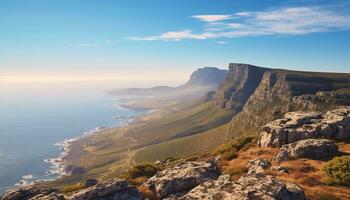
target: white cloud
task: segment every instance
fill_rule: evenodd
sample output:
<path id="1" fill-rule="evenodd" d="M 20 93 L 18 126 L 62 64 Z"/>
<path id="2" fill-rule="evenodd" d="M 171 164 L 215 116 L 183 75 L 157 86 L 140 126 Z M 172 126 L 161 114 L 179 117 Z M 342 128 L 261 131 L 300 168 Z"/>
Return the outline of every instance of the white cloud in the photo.
<path id="1" fill-rule="evenodd" d="M 193 34 L 191 30 L 184 30 L 180 31 L 172 31 L 166 32 L 158 36 L 140 37 L 128 37 L 128 39 L 133 40 L 137 40 L 152 41 L 156 40 L 173 41 L 180 41 L 184 39 L 199 39 L 197 40 L 207 39 L 215 37 L 215 35 L 211 33 L 206 32 L 198 34 Z"/>
<path id="2" fill-rule="evenodd" d="M 213 22 L 227 20 L 232 18 L 232 16 L 230 15 L 195 15 L 190 17 L 197 19 L 201 21 L 208 22 Z"/>
<path id="3" fill-rule="evenodd" d="M 227 44 L 227 42 L 223 41 L 218 41 L 215 43 L 220 44 Z"/>
<path id="4" fill-rule="evenodd" d="M 218 38 L 232 38 L 253 36 L 276 35 L 299 35 L 320 32 L 327 32 L 343 30 L 350 30 L 350 16 L 339 13 L 335 11 L 329 10 L 319 7 L 285 7 L 271 10 L 252 12 L 239 12 L 232 15 L 196 15 L 192 17 L 205 22 L 202 32 L 195 33 L 191 30 L 173 31 L 166 32 L 156 36 L 138 37 L 131 37 L 128 39 L 137 40 L 150 40 L 177 41 L 187 39 L 198 39 L 198 40 Z"/>

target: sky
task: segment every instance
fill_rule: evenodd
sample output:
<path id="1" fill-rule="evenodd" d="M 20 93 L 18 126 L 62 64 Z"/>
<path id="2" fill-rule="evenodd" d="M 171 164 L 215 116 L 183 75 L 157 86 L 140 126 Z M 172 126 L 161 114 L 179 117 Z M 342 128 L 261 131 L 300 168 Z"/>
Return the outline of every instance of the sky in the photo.
<path id="1" fill-rule="evenodd" d="M 227 69 L 229 63 L 236 62 L 274 68 L 283 68 L 296 70 L 350 72 L 350 2 L 346 0 L 240 0 L 102 0 L 0 0 L 0 80 L 9 82 L 54 81 L 103 81 L 107 80 L 134 81 L 177 84 L 186 80 L 191 72 L 197 68 L 207 66 L 214 66 Z"/>

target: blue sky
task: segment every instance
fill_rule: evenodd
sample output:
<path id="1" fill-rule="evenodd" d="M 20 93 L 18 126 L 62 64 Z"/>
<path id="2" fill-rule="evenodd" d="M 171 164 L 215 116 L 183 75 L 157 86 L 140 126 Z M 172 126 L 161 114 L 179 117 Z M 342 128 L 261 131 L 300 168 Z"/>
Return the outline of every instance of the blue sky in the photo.
<path id="1" fill-rule="evenodd" d="M 0 5 L 0 73 L 10 76 L 14 74 L 24 76 L 28 74 L 66 74 L 111 75 L 116 74 L 128 76 L 136 73 L 140 77 L 145 76 L 168 79 L 170 77 L 182 79 L 195 69 L 204 66 L 216 66 L 226 69 L 229 62 L 243 62 L 267 67 L 306 70 L 350 72 L 350 1 L 332 0 L 302 0 L 272 1 L 258 0 L 254 1 L 242 0 L 183 0 L 179 1 L 161 0 L 49 0 L 1 0 Z"/>

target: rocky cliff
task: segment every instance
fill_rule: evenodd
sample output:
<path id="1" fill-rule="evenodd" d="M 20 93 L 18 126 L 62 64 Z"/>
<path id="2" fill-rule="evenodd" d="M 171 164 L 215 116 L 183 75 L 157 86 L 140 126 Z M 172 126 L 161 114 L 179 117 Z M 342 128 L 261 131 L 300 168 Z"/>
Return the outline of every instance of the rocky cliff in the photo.
<path id="1" fill-rule="evenodd" d="M 258 86 L 263 76 L 264 72 L 269 70 L 269 69 L 257 67 L 252 65 L 236 63 L 229 64 L 229 71 L 223 83 L 222 82 L 216 92 L 214 99 L 215 102 L 219 107 L 227 109 L 231 109 L 237 112 L 241 111 L 244 105 L 250 96 L 255 90 Z"/>
<path id="2" fill-rule="evenodd" d="M 325 110 L 333 108 L 337 106 L 350 104 L 348 90 L 350 87 L 350 74 L 332 73 L 305 72 L 263 68 L 242 64 L 230 64 L 230 70 L 223 84 L 219 87 L 214 100 L 218 106 L 236 111 L 240 111 L 232 120 L 229 129 L 232 136 L 239 135 L 245 133 L 254 133 L 258 130 L 260 126 L 272 120 L 282 117 L 284 113 L 291 111 L 302 110 Z"/>

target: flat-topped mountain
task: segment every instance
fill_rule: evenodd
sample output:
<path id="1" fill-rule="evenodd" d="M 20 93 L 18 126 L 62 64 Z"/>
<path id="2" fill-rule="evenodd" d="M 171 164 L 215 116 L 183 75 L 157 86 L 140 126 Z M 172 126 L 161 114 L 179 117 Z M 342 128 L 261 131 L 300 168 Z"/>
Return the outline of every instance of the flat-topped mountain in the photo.
<path id="1" fill-rule="evenodd" d="M 157 86 L 150 88 L 132 88 L 116 89 L 111 91 L 110 93 L 116 95 L 138 95 L 151 96 L 158 100 L 176 100 L 180 99 L 185 100 L 197 98 L 208 92 L 217 88 L 222 82 L 225 78 L 228 70 L 219 69 L 215 67 L 204 67 L 198 69 L 192 73 L 188 81 L 181 85 L 176 87 L 164 86 Z"/>

